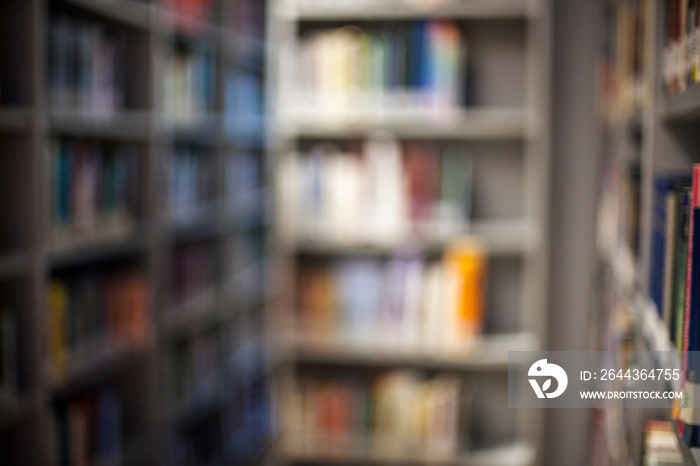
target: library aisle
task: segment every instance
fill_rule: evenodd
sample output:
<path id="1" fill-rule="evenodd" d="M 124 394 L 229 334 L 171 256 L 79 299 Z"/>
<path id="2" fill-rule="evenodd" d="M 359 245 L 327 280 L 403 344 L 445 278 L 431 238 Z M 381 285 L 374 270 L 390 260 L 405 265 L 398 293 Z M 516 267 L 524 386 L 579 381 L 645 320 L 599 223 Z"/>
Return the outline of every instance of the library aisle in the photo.
<path id="1" fill-rule="evenodd" d="M 696 313 L 700 312 L 700 243 L 693 249 L 700 173 L 697 151 L 700 90 L 700 8 L 696 0 L 143 0 L 5 0 L 0 3 L 0 462 L 1 466 L 438 465 L 700 465 L 700 417 L 686 404 L 650 410 L 627 404 L 587 409 L 515 408 L 510 396 L 512 371 L 522 369 L 510 352 L 603 351 L 665 351 L 674 357 L 656 361 L 659 370 L 682 371 L 679 388 L 692 400 L 699 378 L 693 351 L 700 350 Z"/>

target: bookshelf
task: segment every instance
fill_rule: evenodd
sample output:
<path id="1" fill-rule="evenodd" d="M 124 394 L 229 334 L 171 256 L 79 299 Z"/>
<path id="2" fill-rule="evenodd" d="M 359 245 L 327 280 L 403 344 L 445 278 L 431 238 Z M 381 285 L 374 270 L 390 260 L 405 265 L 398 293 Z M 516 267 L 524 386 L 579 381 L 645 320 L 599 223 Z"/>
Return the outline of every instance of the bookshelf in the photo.
<path id="1" fill-rule="evenodd" d="M 280 0 L 269 10 L 269 41 L 280 46 L 270 54 L 268 70 L 277 186 L 275 234 L 281 300 L 273 309 L 278 353 L 282 356 L 277 378 L 282 437 L 275 456 L 287 464 L 536 464 L 541 454 L 540 418 L 536 412 L 485 411 L 484 406 L 506 405 L 507 351 L 540 349 L 545 327 L 547 261 L 548 87 L 549 2 L 528 0 L 431 2 Z M 458 398 L 456 410 L 473 408 L 470 425 L 455 427 L 461 436 L 456 447 L 436 454 L 392 451 L 376 431 L 343 425 L 327 432 L 291 407 L 336 400 L 338 410 L 364 396 L 383 397 L 372 389 L 380 381 L 415 377 L 421 382 L 396 383 L 410 392 L 417 386 L 447 383 L 440 376 L 457 378 L 462 391 L 475 384 L 475 400 Z M 455 244 L 468 243 L 476 237 L 488 269 L 481 329 L 445 348 L 411 332 L 427 329 L 427 322 L 415 323 L 407 305 L 396 311 L 403 316 L 392 324 L 382 323 L 383 308 L 375 299 L 386 299 L 404 269 L 417 290 L 430 286 L 419 279 L 451 256 Z M 471 206 L 454 217 L 441 211 L 435 199 L 448 188 L 418 183 L 455 158 L 454 173 L 472 172 L 461 180 L 469 187 L 454 198 Z M 400 58 L 382 66 L 364 61 L 365 53 L 418 56 L 422 36 L 425 50 L 444 51 L 444 69 L 431 70 L 426 57 L 425 74 L 435 73 L 434 88 L 427 88 Z M 362 200 L 367 189 L 385 189 L 384 213 L 374 217 L 372 201 Z M 373 163 L 383 163 L 384 186 L 372 188 L 365 184 Z M 412 202 L 411 194 L 392 187 L 395 178 L 427 195 L 423 204 Z M 423 302 L 422 294 L 407 296 L 412 286 L 404 285 L 404 302 Z M 342 71 L 333 76 L 322 64 L 329 61 Z M 333 43 L 337 56 L 323 55 L 327 43 Z M 410 162 L 424 170 L 411 179 Z M 449 179 L 449 168 L 439 175 Z M 365 284 L 353 291 L 353 283 Z M 389 330 L 393 324 L 405 330 Z M 363 318 L 351 317 L 356 310 Z"/>
<path id="2" fill-rule="evenodd" d="M 608 24 L 608 52 L 601 60 L 608 69 L 602 84 L 602 116 L 606 130 L 606 146 L 599 212 L 599 248 L 602 267 L 610 275 L 600 283 L 599 330 L 595 348 L 621 351 L 627 348 L 665 352 L 671 356 L 655 363 L 658 367 L 683 368 L 683 353 L 678 336 L 685 320 L 684 308 L 685 298 L 669 298 L 672 290 L 684 283 L 675 271 L 688 261 L 680 249 L 686 240 L 680 235 L 677 240 L 661 229 L 670 227 L 671 211 L 683 212 L 671 206 L 671 198 L 681 199 L 684 182 L 665 189 L 663 179 L 674 179 L 691 172 L 691 168 L 697 161 L 698 87 L 687 74 L 693 69 L 695 50 L 689 48 L 674 62 L 671 48 L 680 47 L 680 38 L 697 29 L 697 19 L 691 12 L 683 22 L 673 13 L 695 8 L 695 2 L 611 2 L 604 2 Z M 642 459 L 641 443 L 643 426 L 647 419 L 673 419 L 685 465 L 697 464 L 697 448 L 688 446 L 679 433 L 671 404 L 667 408 L 651 410 L 633 410 L 625 417 L 611 409 L 602 413 L 607 420 L 602 436 L 625 440 L 602 449 L 611 461 L 639 463 Z M 661 244 L 667 244 L 678 256 L 671 259 L 667 251 L 661 251 Z M 618 202 L 618 206 L 610 210 L 611 202 Z M 674 267 L 673 272 L 663 276 L 669 268 Z"/>
<path id="3" fill-rule="evenodd" d="M 0 388 L 0 456 L 5 464 L 59 465 L 88 456 L 91 462 L 120 465 L 175 464 L 258 464 L 264 462 L 277 437 L 270 400 L 265 310 L 275 295 L 269 290 L 271 218 L 268 214 L 267 137 L 264 121 L 265 1 L 252 0 L 186 2 L 163 0 L 11 0 L 0 5 L 0 217 L 0 319 L 3 328 Z M 254 99 L 243 102 L 238 97 L 255 86 Z M 99 425 L 102 435 L 89 435 L 87 425 Z"/>

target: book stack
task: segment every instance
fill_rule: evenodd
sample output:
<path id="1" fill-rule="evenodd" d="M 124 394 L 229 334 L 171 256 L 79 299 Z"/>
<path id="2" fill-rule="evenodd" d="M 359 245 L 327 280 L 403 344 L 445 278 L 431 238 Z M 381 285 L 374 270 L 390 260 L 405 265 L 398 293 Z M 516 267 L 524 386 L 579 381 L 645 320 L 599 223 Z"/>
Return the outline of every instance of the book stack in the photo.
<path id="1" fill-rule="evenodd" d="M 430 110 L 434 116 L 450 114 L 465 102 L 466 44 L 463 33 L 457 23 L 446 20 L 436 20 L 393 24 L 390 28 L 349 26 L 339 28 L 305 31 L 300 40 L 297 60 L 298 66 L 298 95 L 293 107 L 340 118 L 363 112 L 395 111 L 404 113 L 414 111 L 421 115 Z"/>
<path id="2" fill-rule="evenodd" d="M 108 117 L 124 107 L 125 103 L 126 58 L 125 37 L 108 30 L 103 24 L 73 19 L 64 15 L 50 18 L 49 27 L 49 41 L 47 45 L 49 54 L 48 77 L 48 86 L 49 100 L 54 110 L 63 111 L 80 112 L 92 117 Z"/>
<path id="3" fill-rule="evenodd" d="M 681 387 L 683 394 L 679 411 L 674 411 L 674 415 L 678 415 L 678 431 L 687 444 L 700 447 L 700 426 L 697 422 L 697 409 L 693 403 L 695 388 L 700 381 L 700 337 L 700 271 L 700 195 L 700 164 L 694 164 L 691 178 L 688 173 L 672 174 L 657 174 L 654 180 L 650 265 L 649 293 L 667 327 L 670 340 L 677 350 L 681 361 Z"/>
<path id="4" fill-rule="evenodd" d="M 691 178 L 687 173 L 679 174 L 658 174 L 654 180 L 653 216 L 651 242 L 649 293 L 668 329 L 670 339 L 676 346 L 678 350 L 682 350 L 686 307 L 686 290 L 688 265 L 690 207 L 691 199 Z"/>
<path id="5" fill-rule="evenodd" d="M 5 403 L 11 403 L 17 395 L 18 387 L 17 373 L 18 369 L 17 365 L 18 359 L 17 336 L 18 329 L 15 315 L 11 309 L 4 307 L 0 307 L 0 406 Z"/>
<path id="6" fill-rule="evenodd" d="M 119 146 L 112 148 L 94 141 L 61 139 L 54 140 L 51 146 L 53 169 L 53 206 L 52 211 L 54 240 L 58 243 L 69 241 L 76 236 L 83 238 L 98 237 L 109 237 L 110 233 L 118 234 L 132 229 L 136 221 L 139 199 L 139 152 L 134 146 Z"/>
<path id="7" fill-rule="evenodd" d="M 188 225 L 209 218 L 212 213 L 216 196 L 216 158 L 198 148 L 188 147 L 180 147 L 173 150 L 168 159 L 168 197 L 170 216 L 171 221 L 175 224 Z"/>
<path id="8" fill-rule="evenodd" d="M 194 45 L 184 41 L 176 41 L 169 55 L 165 57 L 163 69 L 162 86 L 162 110 L 165 123 L 178 126 L 185 126 L 198 123 L 206 114 L 214 111 L 216 99 L 216 56 L 214 46 L 205 42 Z"/>
<path id="9" fill-rule="evenodd" d="M 445 236 L 466 231 L 470 215 L 472 160 L 468 152 L 458 146 L 450 147 L 443 151 L 430 144 L 406 144 L 402 149 L 391 137 L 376 137 L 366 143 L 362 154 L 343 153 L 334 146 L 323 145 L 302 156 L 292 156 L 280 164 L 279 183 L 281 197 L 278 202 L 283 208 L 281 223 L 291 237 L 318 239 L 330 238 L 337 242 L 392 242 L 412 236 Z"/>
<path id="10" fill-rule="evenodd" d="M 121 400 L 117 393 L 109 389 L 101 389 L 86 393 L 70 400 L 56 409 L 60 447 L 60 463 L 64 466 L 98 464 L 121 464 L 123 456 L 123 410 Z"/>
<path id="11" fill-rule="evenodd" d="M 93 364 L 109 357 L 114 353 L 125 349 L 146 347 L 150 340 L 150 296 L 147 278 L 139 270 L 119 270 L 82 273 L 53 278 L 50 283 L 48 295 L 49 347 L 53 374 L 58 381 L 67 377 L 69 370 Z"/>
<path id="12" fill-rule="evenodd" d="M 329 454 L 343 454 L 374 451 L 378 455 L 400 458 L 404 455 L 424 455 L 430 457 L 451 457 L 468 448 L 470 432 L 469 422 L 471 398 L 470 387 L 457 377 L 446 375 L 427 377 L 408 371 L 395 370 L 368 379 L 348 376 L 330 379 L 313 376 L 302 377 L 287 398 L 284 407 L 293 430 L 295 448 L 321 450 Z"/>
<path id="13" fill-rule="evenodd" d="M 667 92 L 672 95 L 685 91 L 688 87 L 700 82 L 700 14 L 697 0 L 667 0 L 665 4 L 666 8 L 666 33 L 664 55 L 663 79 Z"/>
<path id="14" fill-rule="evenodd" d="M 481 331 L 484 313 L 487 260 L 477 243 L 464 243 L 450 248 L 442 261 L 427 262 L 417 257 L 396 257 L 383 264 L 380 260 L 356 258 L 340 260 L 331 267 L 306 263 L 299 268 L 297 287 L 299 324 L 303 333 L 331 336 L 356 342 L 378 342 L 389 349 L 397 347 L 434 353 L 464 350 Z"/>
<path id="15" fill-rule="evenodd" d="M 678 440 L 674 432 L 671 422 L 667 421 L 651 419 L 645 422 L 644 431 L 644 447 L 643 466 L 656 466 L 660 465 L 669 466 L 683 466 L 685 463 L 678 444 Z"/>
<path id="16" fill-rule="evenodd" d="M 630 118 L 637 112 L 648 107 L 651 97 L 649 85 L 646 73 L 647 64 L 651 62 L 651 49 L 645 39 L 651 25 L 645 11 L 645 1 L 619 2 L 610 4 L 610 25 L 607 42 L 601 64 L 601 103 L 604 116 L 612 123 L 622 118 Z"/>

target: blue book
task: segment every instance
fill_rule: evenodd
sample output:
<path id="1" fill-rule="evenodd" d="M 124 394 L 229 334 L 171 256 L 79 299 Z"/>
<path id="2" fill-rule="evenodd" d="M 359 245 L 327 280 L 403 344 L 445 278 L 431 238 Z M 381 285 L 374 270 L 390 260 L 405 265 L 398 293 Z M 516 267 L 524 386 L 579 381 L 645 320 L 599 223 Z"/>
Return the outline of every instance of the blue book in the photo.
<path id="1" fill-rule="evenodd" d="M 682 383 L 683 394 L 679 419 L 679 432 L 687 444 L 691 446 L 700 446 L 700 423 L 698 423 L 698 413 L 694 407 L 694 402 L 700 394 L 700 358 L 698 357 L 700 349 L 700 332 L 698 331 L 700 323 L 700 198 L 699 194 L 700 186 L 700 164 L 694 164 L 693 169 L 693 176 L 691 197 L 690 224 L 688 247 L 688 271 L 686 291 L 686 303 L 685 322 L 683 334 Z"/>

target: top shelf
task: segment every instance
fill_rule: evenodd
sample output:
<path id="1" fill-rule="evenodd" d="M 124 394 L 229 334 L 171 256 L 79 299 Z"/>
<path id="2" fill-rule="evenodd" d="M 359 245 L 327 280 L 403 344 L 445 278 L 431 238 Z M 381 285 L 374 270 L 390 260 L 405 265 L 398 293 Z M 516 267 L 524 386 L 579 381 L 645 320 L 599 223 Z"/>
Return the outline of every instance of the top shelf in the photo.
<path id="1" fill-rule="evenodd" d="M 310 21 L 369 20 L 407 20 L 433 18 L 472 19 L 521 19 L 538 15 L 540 3 L 535 0 L 449 0 L 441 2 L 419 2 L 403 0 L 357 0 L 353 1 L 325 0 L 298 0 L 294 2 L 289 2 L 288 7 L 282 14 L 287 20 Z"/>
<path id="2" fill-rule="evenodd" d="M 148 29 L 150 25 L 151 9 L 148 5 L 131 0 L 61 0 L 63 4 L 70 5 L 92 14 L 97 15 L 106 19 L 139 29 Z"/>
<path id="3" fill-rule="evenodd" d="M 661 115 L 664 120 L 669 121 L 695 121 L 700 120 L 700 85 L 694 85 L 684 92 L 665 99 L 662 104 L 661 109 Z"/>

